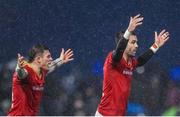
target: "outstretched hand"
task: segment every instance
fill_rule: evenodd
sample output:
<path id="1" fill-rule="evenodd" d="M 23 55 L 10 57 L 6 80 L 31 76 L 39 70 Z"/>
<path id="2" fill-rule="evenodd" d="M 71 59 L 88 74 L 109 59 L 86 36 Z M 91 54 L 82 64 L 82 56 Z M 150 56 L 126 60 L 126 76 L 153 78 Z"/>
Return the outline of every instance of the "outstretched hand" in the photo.
<path id="1" fill-rule="evenodd" d="M 159 33 L 159 36 L 156 31 L 155 33 L 155 42 L 158 46 L 159 47 L 163 46 L 165 43 L 165 41 L 166 43 L 169 38 L 169 31 L 168 33 L 165 29 L 163 30 Z"/>
<path id="2" fill-rule="evenodd" d="M 143 19 L 144 18 L 140 16 L 140 14 L 137 15 L 133 17 L 130 17 L 130 22 L 129 23 L 128 30 L 129 32 L 133 32 L 136 28 L 138 26 L 142 24 Z"/>
<path id="3" fill-rule="evenodd" d="M 63 60 L 63 63 L 66 63 L 70 61 L 74 60 L 74 58 L 72 58 L 73 54 L 73 51 L 70 49 L 68 49 L 68 50 L 64 52 L 64 48 L 63 47 L 60 55 L 60 59 Z"/>
<path id="4" fill-rule="evenodd" d="M 23 68 L 25 65 L 25 58 L 18 53 L 18 56 L 17 63 L 19 67 L 19 68 Z"/>

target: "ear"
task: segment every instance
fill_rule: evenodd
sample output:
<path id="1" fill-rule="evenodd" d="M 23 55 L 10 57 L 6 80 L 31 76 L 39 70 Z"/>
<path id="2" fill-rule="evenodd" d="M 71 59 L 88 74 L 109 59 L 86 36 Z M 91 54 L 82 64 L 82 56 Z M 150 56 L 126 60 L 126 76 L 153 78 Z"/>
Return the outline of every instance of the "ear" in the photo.
<path id="1" fill-rule="evenodd" d="M 39 56 L 38 55 L 35 59 L 35 60 L 37 63 L 41 63 L 41 57 Z"/>

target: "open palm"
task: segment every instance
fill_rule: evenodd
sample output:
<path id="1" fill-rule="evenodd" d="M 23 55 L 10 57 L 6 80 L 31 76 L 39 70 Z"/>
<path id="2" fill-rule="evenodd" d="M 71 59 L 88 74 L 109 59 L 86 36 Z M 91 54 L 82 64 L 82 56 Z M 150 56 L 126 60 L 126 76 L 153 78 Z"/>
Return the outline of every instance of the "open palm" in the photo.
<path id="1" fill-rule="evenodd" d="M 69 49 L 66 51 L 65 52 L 63 47 L 60 55 L 60 59 L 63 60 L 63 63 L 66 63 L 73 60 L 75 59 L 71 56 L 73 56 L 73 51 L 70 49 Z"/>
<path id="2" fill-rule="evenodd" d="M 159 47 L 163 46 L 165 42 L 169 39 L 169 32 L 166 32 L 166 30 L 162 30 L 159 34 L 159 36 L 156 31 L 155 33 L 155 42 L 158 46 Z"/>

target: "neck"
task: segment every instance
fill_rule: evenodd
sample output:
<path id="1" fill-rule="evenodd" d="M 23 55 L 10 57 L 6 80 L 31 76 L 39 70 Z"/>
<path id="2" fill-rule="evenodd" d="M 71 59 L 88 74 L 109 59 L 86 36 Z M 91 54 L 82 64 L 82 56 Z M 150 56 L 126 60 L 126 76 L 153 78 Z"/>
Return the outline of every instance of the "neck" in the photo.
<path id="1" fill-rule="evenodd" d="M 125 53 L 123 53 L 123 57 L 127 63 L 129 63 L 132 57 L 129 56 Z"/>
<path id="2" fill-rule="evenodd" d="M 31 65 L 32 69 L 39 75 L 41 74 L 41 68 L 34 62 L 32 62 Z"/>

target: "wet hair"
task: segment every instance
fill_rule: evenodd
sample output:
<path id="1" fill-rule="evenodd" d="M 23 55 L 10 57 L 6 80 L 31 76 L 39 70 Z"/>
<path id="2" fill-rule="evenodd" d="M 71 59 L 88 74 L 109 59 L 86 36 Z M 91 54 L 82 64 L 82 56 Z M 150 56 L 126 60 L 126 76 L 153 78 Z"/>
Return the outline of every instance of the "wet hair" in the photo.
<path id="1" fill-rule="evenodd" d="M 117 32 L 115 36 L 115 40 L 116 46 L 120 40 L 121 39 L 122 39 L 125 32 L 126 31 L 119 31 L 121 32 Z M 135 32 L 131 32 L 131 34 L 136 36 L 136 33 Z"/>
<path id="2" fill-rule="evenodd" d="M 29 63 L 33 62 L 36 56 L 40 54 L 43 54 L 45 50 L 49 50 L 49 48 L 45 45 L 41 44 L 37 44 L 35 45 L 29 50 L 28 55 L 28 61 Z"/>

